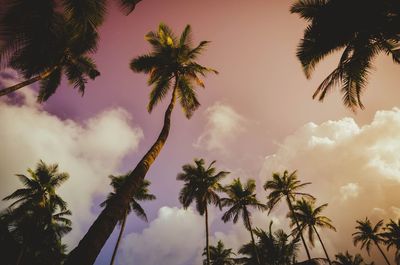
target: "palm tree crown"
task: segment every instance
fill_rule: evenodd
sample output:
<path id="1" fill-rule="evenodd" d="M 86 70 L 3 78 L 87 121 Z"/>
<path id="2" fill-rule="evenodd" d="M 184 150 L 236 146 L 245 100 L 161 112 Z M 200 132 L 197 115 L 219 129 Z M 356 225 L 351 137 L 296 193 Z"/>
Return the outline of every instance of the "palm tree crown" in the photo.
<path id="1" fill-rule="evenodd" d="M 336 260 L 334 261 L 333 262 L 334 265 L 374 265 L 374 263 L 366 263 L 360 254 L 357 254 L 353 257 L 347 250 L 345 254 L 341 253 L 339 253 L 336 255 L 335 256 Z"/>
<path id="2" fill-rule="evenodd" d="M 220 239 L 217 244 L 217 246 L 210 246 L 210 264 L 213 265 L 235 265 L 236 263 L 236 259 L 231 256 L 236 256 L 236 255 L 232 250 L 230 247 L 228 250 Z M 203 256 L 207 256 L 207 250 L 205 247 L 203 254 Z M 207 259 L 204 259 L 203 264 L 206 265 L 207 263 Z"/>
<path id="3" fill-rule="evenodd" d="M 383 238 L 388 250 L 393 247 L 394 249 L 395 247 L 395 260 L 397 264 L 400 264 L 400 219 L 396 222 L 392 220 L 384 227 L 384 232 L 382 233 L 381 234 Z"/>

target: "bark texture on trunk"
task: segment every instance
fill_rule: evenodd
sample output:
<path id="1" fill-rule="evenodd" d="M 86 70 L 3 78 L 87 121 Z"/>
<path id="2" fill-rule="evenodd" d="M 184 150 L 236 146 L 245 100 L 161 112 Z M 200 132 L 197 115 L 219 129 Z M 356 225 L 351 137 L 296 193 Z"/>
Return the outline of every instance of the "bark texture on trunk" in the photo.
<path id="1" fill-rule="evenodd" d="M 322 247 L 327 259 L 329 264 L 332 265 L 332 263 L 325 247 L 325 245 L 324 245 L 322 240 L 315 226 L 313 226 L 313 228 L 315 232 L 316 233 Z"/>
<path id="2" fill-rule="evenodd" d="M 127 212 L 122 222 L 119 235 L 114 249 L 110 263 L 110 265 L 113 265 L 115 260 L 116 255 L 120 242 L 121 239 L 123 234 L 126 222 L 127 216 Z"/>
<path id="3" fill-rule="evenodd" d="M 207 259 L 207 264 L 210 265 L 210 258 L 209 241 L 209 236 L 208 219 L 208 212 L 207 205 L 206 203 L 205 212 L 205 218 L 206 234 L 206 243 Z"/>
<path id="4" fill-rule="evenodd" d="M 175 104 L 176 98 L 176 82 L 175 84 L 171 101 L 165 113 L 164 120 L 164 124 L 160 133 L 156 141 L 145 155 L 140 161 L 135 168 L 128 176 L 124 185 L 116 195 L 114 200 L 110 201 L 97 218 L 76 248 L 72 250 L 64 264 L 65 265 L 93 265 L 102 248 L 114 229 L 117 223 L 123 216 L 129 204 L 129 201 L 133 193 L 139 186 L 154 161 L 164 145 L 169 135 L 171 119 L 171 114 Z"/>

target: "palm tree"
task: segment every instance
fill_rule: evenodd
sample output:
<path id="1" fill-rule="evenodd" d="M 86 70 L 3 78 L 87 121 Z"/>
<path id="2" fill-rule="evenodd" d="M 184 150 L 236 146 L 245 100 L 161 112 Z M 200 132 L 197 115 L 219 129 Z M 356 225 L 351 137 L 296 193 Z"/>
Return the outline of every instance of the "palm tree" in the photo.
<path id="1" fill-rule="evenodd" d="M 195 201 L 197 210 L 201 216 L 205 215 L 206 241 L 207 264 L 210 265 L 209 237 L 208 220 L 208 204 L 212 204 L 220 206 L 220 198 L 216 191 L 222 191 L 222 187 L 219 181 L 225 177 L 230 172 L 219 171 L 221 172 L 216 173 L 216 168 L 213 167 L 216 161 L 214 161 L 206 168 L 204 159 L 194 159 L 195 165 L 187 164 L 182 167 L 183 172 L 178 174 L 177 179 L 185 182 L 183 187 L 180 192 L 179 199 L 185 209 L 187 209 L 192 202 Z"/>
<path id="2" fill-rule="evenodd" d="M 61 9 L 54 1 L 49 0 L 40 2 L 7 0 L 5 4 L 5 11 L 0 18 L 0 37 L 2 41 L 0 48 L 0 59 L 1 67 L 11 67 L 21 74 L 26 80 L 18 84 L 0 90 L 0 96 L 6 95 L 28 85 L 40 81 L 39 102 L 46 101 L 56 90 L 60 84 L 62 76 L 65 75 L 68 81 L 83 94 L 88 79 L 95 79 L 99 73 L 93 60 L 89 55 L 96 50 L 98 35 L 95 28 L 102 23 L 105 11 L 104 0 L 96 1 L 91 0 L 79 1 L 65 0 Z"/>
<path id="3" fill-rule="evenodd" d="M 300 231 L 302 231 L 299 222 L 294 214 L 294 210 L 293 206 L 292 201 L 294 201 L 296 196 L 303 196 L 313 200 L 315 199 L 312 195 L 305 193 L 299 192 L 299 190 L 308 185 L 312 183 L 309 182 L 305 183 L 301 183 L 298 179 L 296 170 L 290 174 L 285 170 L 282 176 L 278 173 L 274 173 L 271 180 L 266 181 L 263 187 L 266 191 L 271 189 L 271 191 L 267 197 L 268 199 L 268 203 L 269 213 L 273 210 L 276 205 L 283 199 L 285 199 L 288 205 L 290 211 L 293 217 L 298 231 Z M 301 239 L 307 254 L 308 260 L 312 260 L 310 254 L 302 233 L 300 232 L 299 235 Z"/>
<path id="4" fill-rule="evenodd" d="M 150 101 L 148 107 L 149 111 L 166 96 L 168 92 L 172 89 L 172 97 L 164 116 L 164 123 L 158 138 L 127 178 L 119 193 L 116 194 L 116 198 L 108 204 L 95 221 L 79 244 L 70 254 L 66 261 L 65 265 L 93 264 L 101 249 L 112 232 L 115 226 L 124 214 L 130 198 L 140 183 L 145 177 L 149 169 L 161 151 L 168 137 L 171 123 L 171 114 L 174 108 L 176 99 L 179 99 L 184 112 L 188 119 L 200 105 L 195 92 L 195 83 L 203 87 L 205 85 L 198 75 L 205 76 L 208 72 L 218 73 L 214 70 L 200 65 L 195 61 L 205 48 L 209 42 L 203 41 L 197 46 L 193 48 L 191 40 L 191 28 L 188 24 L 178 40 L 175 36 L 170 28 L 164 24 L 160 24 L 158 31 L 147 33 L 146 38 L 153 47 L 153 51 L 146 55 L 140 56 L 132 60 L 131 65 L 131 69 L 136 72 L 142 72 L 150 74 L 148 83 L 153 86 L 150 96 Z"/>
<path id="5" fill-rule="evenodd" d="M 143 180 L 142 184 L 138 188 L 131 198 L 129 205 L 124 216 L 119 222 L 121 226 L 120 232 L 111 258 L 110 265 L 113 265 L 116 255 L 124 230 L 126 222 L 127 217 L 133 210 L 137 216 L 147 222 L 147 216 L 144 210 L 138 202 L 139 201 L 154 200 L 156 199 L 155 195 L 149 193 L 148 187 L 152 183 L 147 180 Z M 101 203 L 100 206 L 103 207 L 107 205 L 110 201 L 114 199 L 119 190 L 123 185 L 126 180 L 126 174 L 121 176 L 110 176 L 111 182 L 111 186 L 113 187 L 114 191 L 109 194 L 107 200 Z"/>
<path id="6" fill-rule="evenodd" d="M 41 160 L 35 170 L 28 169 L 29 177 L 21 174 L 17 175 L 25 187 L 17 190 L 2 200 L 15 200 L 6 210 L 1 213 L 1 220 L 6 226 L 10 234 L 20 246 L 20 251 L 18 255 L 16 263 L 20 265 L 24 259 L 31 264 L 60 264 L 64 256 L 65 249 L 61 243 L 61 237 L 71 230 L 71 221 L 66 217 L 72 214 L 67 208 L 66 202 L 54 191 L 69 178 L 68 173 L 58 173 L 58 164 L 47 165 Z"/>
<path id="7" fill-rule="evenodd" d="M 332 263 L 316 227 L 327 228 L 336 231 L 336 228 L 332 224 L 331 220 L 327 217 L 321 215 L 322 211 L 328 206 L 328 204 L 324 204 L 315 208 L 313 201 L 306 200 L 303 198 L 297 202 L 293 207 L 295 215 L 302 229 L 308 229 L 308 235 L 309 241 L 313 247 L 314 245 L 314 235 L 316 234 L 321 245 L 323 249 L 329 264 L 332 265 Z M 289 214 L 292 220 L 292 227 L 295 223 L 293 216 Z M 297 233 L 301 233 L 301 231 L 296 231 Z"/>
<path id="8" fill-rule="evenodd" d="M 362 108 L 361 96 L 367 84 L 368 76 L 372 69 L 372 63 L 379 53 L 390 55 L 395 63 L 400 63 L 399 35 L 400 31 L 398 27 L 400 11 L 399 2 L 391 0 L 387 1 L 373 0 L 362 1 L 362 9 L 360 9 L 360 2 L 353 0 L 346 1 L 340 0 L 298 0 L 291 6 L 291 12 L 296 13 L 309 23 L 305 30 L 304 35 L 298 46 L 297 54 L 307 78 L 310 78 L 313 71 L 317 64 L 327 56 L 336 51 L 343 49 L 337 68 L 319 85 L 312 98 L 318 97 L 321 102 L 330 90 L 337 85 L 341 85 L 344 104 L 351 109 Z"/>
<path id="9" fill-rule="evenodd" d="M 380 235 L 380 230 L 383 225 L 383 220 L 380 220 L 373 228 L 369 219 L 366 217 L 364 221 L 356 220 L 357 224 L 356 228 L 358 231 L 352 234 L 353 236 L 353 242 L 356 247 L 358 243 L 361 243 L 361 249 L 366 248 L 368 254 L 370 255 L 371 244 L 375 244 L 379 251 L 382 255 L 388 265 L 390 265 L 390 263 L 386 256 L 382 250 L 379 244 L 384 243 L 384 238 L 383 240 L 381 233 Z"/>
<path id="10" fill-rule="evenodd" d="M 220 239 L 217 244 L 217 246 L 210 246 L 209 249 L 205 248 L 204 249 L 203 256 L 206 256 L 206 260 L 205 258 L 203 262 L 204 265 L 208 264 L 215 265 L 235 265 L 236 263 L 236 259 L 231 256 L 235 256 L 237 255 L 233 252 L 231 248 L 230 249 L 226 249 L 222 241 Z M 210 257 L 210 261 L 208 261 L 208 257 Z"/>
<path id="11" fill-rule="evenodd" d="M 374 265 L 374 263 L 366 263 L 360 254 L 357 254 L 353 257 L 347 250 L 345 254 L 341 253 L 337 253 L 339 254 L 335 255 L 336 260 L 332 262 L 332 264 L 337 265 Z"/>
<path id="12" fill-rule="evenodd" d="M 224 207 L 231 207 L 223 214 L 222 219 L 225 223 L 231 220 L 235 223 L 239 220 L 240 214 L 247 230 L 250 232 L 252 244 L 255 252 L 258 264 L 260 265 L 260 259 L 257 248 L 253 233 L 251 218 L 251 213 L 248 208 L 251 207 L 263 211 L 268 209 L 266 205 L 259 202 L 256 196 L 256 184 L 254 179 L 248 179 L 244 186 L 242 184 L 239 178 L 233 180 L 233 182 L 225 188 L 225 192 L 228 196 L 228 198 L 221 198 L 221 205 Z"/>
<path id="13" fill-rule="evenodd" d="M 392 220 L 383 228 L 384 232 L 381 234 L 384 239 L 384 243 L 388 246 L 387 247 L 388 250 L 393 247 L 395 248 L 395 260 L 397 264 L 400 264 L 400 219 L 396 222 Z"/>

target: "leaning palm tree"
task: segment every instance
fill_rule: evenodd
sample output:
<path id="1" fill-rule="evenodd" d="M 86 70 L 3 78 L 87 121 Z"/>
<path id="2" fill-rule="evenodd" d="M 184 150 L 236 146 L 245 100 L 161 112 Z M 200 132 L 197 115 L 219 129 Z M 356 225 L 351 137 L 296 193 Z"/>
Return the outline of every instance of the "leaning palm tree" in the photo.
<path id="1" fill-rule="evenodd" d="M 300 225 L 301 229 L 308 229 L 308 239 L 312 246 L 314 246 L 315 236 L 313 235 L 317 235 L 319 241 L 323 249 L 329 264 L 332 265 L 331 260 L 324 245 L 320 235 L 318 232 L 317 227 L 330 229 L 336 231 L 336 228 L 333 226 L 331 221 L 328 217 L 321 215 L 322 211 L 328 206 L 328 204 L 324 204 L 315 208 L 313 201 L 303 199 L 297 201 L 293 207 L 295 215 Z M 296 225 L 293 217 L 291 213 L 288 213 L 292 220 L 291 227 Z M 302 231 L 298 231 L 295 228 L 295 233 L 299 233 Z"/>
<path id="2" fill-rule="evenodd" d="M 187 209 L 192 202 L 195 201 L 197 210 L 201 216 L 205 215 L 206 245 L 207 261 L 207 265 L 210 265 L 209 236 L 208 219 L 208 204 L 212 204 L 220 206 L 220 198 L 217 192 L 223 189 L 219 182 L 230 172 L 221 171 L 217 173 L 214 165 L 216 161 L 211 162 L 209 166 L 205 168 L 205 161 L 202 159 L 194 159 L 195 165 L 187 164 L 182 167 L 183 172 L 178 174 L 177 179 L 185 182 L 183 187 L 180 192 L 179 199 L 185 209 Z"/>
<path id="3" fill-rule="evenodd" d="M 383 228 L 384 232 L 381 234 L 384 240 L 384 242 L 387 246 L 387 250 L 391 249 L 393 247 L 395 250 L 395 260 L 397 264 L 400 264 L 400 219 L 396 222 L 392 220 Z"/>
<path id="4" fill-rule="evenodd" d="M 176 100 L 179 100 L 183 110 L 189 119 L 200 105 L 195 92 L 195 84 L 205 87 L 199 75 L 204 76 L 208 73 L 217 73 L 215 70 L 202 66 L 196 62 L 197 57 L 202 53 L 209 42 L 205 41 L 201 42 L 194 48 L 191 39 L 191 27 L 187 25 L 179 38 L 175 37 L 171 29 L 164 24 L 160 24 L 158 31 L 147 33 L 146 38 L 154 49 L 151 53 L 134 58 L 131 63 L 131 69 L 136 72 L 143 72 L 149 74 L 148 84 L 152 86 L 148 108 L 149 112 L 158 103 L 172 90 L 171 100 L 165 112 L 163 126 L 156 141 L 136 166 L 134 170 L 127 177 L 126 181 L 117 194 L 115 200 L 108 204 L 98 217 L 80 243 L 70 254 L 65 265 L 88 264 L 93 264 L 97 256 L 119 220 L 124 214 L 132 195 L 146 175 L 149 169 L 161 151 L 168 137 L 171 123 L 171 114 L 174 108 Z"/>
<path id="5" fill-rule="evenodd" d="M 337 68 L 332 71 L 319 86 L 312 97 L 318 97 L 321 102 L 330 90 L 337 85 L 341 86 L 344 104 L 351 109 L 362 108 L 361 96 L 367 84 L 368 77 L 373 67 L 373 62 L 379 53 L 390 55 L 395 63 L 400 63 L 400 34 L 399 23 L 400 9 L 398 1 L 392 0 L 385 1 L 375 0 L 368 0 L 360 2 L 355 0 L 298 0 L 291 6 L 291 12 L 296 13 L 309 23 L 305 30 L 304 35 L 298 46 L 297 54 L 307 78 L 310 78 L 313 71 L 318 63 L 330 54 L 339 50 L 343 49 Z"/>
<path id="6" fill-rule="evenodd" d="M 231 256 L 236 256 L 236 254 L 230 249 L 225 248 L 224 244 L 220 239 L 217 244 L 217 246 L 210 246 L 208 251 L 208 248 L 204 248 L 203 256 L 207 256 L 206 257 L 203 262 L 204 265 L 210 264 L 213 265 L 235 265 L 236 263 L 236 259 Z M 208 256 L 210 257 L 210 261 L 208 261 Z"/>
<path id="7" fill-rule="evenodd" d="M 278 173 L 273 173 L 272 180 L 267 180 L 263 187 L 266 191 L 271 189 L 271 191 L 267 197 L 268 201 L 269 214 L 273 209 L 283 198 L 287 203 L 290 211 L 294 219 L 297 228 L 298 234 L 301 239 L 307 254 L 308 260 L 312 260 L 307 246 L 303 236 L 301 230 L 299 222 L 297 218 L 294 214 L 293 202 L 297 196 L 302 196 L 313 200 L 315 199 L 312 195 L 298 191 L 307 185 L 311 184 L 310 182 L 302 183 L 298 180 L 297 173 L 298 172 L 294 171 L 290 174 L 285 170 L 282 176 Z"/>
<path id="8" fill-rule="evenodd" d="M 261 265 L 256 243 L 254 238 L 251 217 L 251 212 L 249 211 L 249 207 L 257 209 L 263 211 L 268 209 L 266 205 L 259 202 L 256 196 L 256 184 L 254 179 L 248 179 L 244 186 L 241 182 L 239 178 L 233 180 L 233 182 L 225 188 L 225 192 L 228 196 L 228 198 L 221 198 L 221 205 L 224 207 L 231 207 L 223 214 L 222 219 L 225 223 L 233 219 L 233 224 L 238 222 L 240 215 L 246 228 L 250 233 L 252 244 L 256 255 L 257 263 Z"/>
<path id="9" fill-rule="evenodd" d="M 138 188 L 131 198 L 130 201 L 129 206 L 126 210 L 126 212 L 122 219 L 119 222 L 121 226 L 118 238 L 115 246 L 113 252 L 111 260 L 109 265 L 113 265 L 116 255 L 124 230 L 126 222 L 127 217 L 132 211 L 140 218 L 147 222 L 147 216 L 144 210 L 138 202 L 139 201 L 143 201 L 154 200 L 156 199 L 155 195 L 149 193 L 148 187 L 152 183 L 147 180 L 143 180 L 142 184 Z M 126 174 L 121 176 L 110 176 L 111 182 L 111 186 L 113 187 L 114 191 L 109 194 L 107 200 L 101 203 L 100 206 L 103 207 L 107 205 L 107 204 L 114 199 L 119 190 L 123 185 L 126 180 Z"/>
<path id="10" fill-rule="evenodd" d="M 368 263 L 364 262 L 364 260 L 360 254 L 357 254 L 353 257 L 347 250 L 345 254 L 341 253 L 339 253 L 336 255 L 335 256 L 336 260 L 332 262 L 332 264 L 337 265 L 374 265 L 374 262 Z"/>
<path id="11" fill-rule="evenodd" d="M 361 243 L 361 249 L 365 248 L 370 256 L 370 251 L 372 244 L 376 244 L 375 245 L 384 258 L 387 264 L 390 265 L 390 263 L 380 246 L 380 244 L 384 243 L 384 239 L 380 233 L 380 230 L 383 225 L 383 220 L 380 220 L 373 228 L 370 220 L 366 217 L 364 221 L 356 220 L 357 224 L 356 228 L 358 231 L 352 234 L 353 236 L 353 242 L 356 247 L 358 243 Z"/>

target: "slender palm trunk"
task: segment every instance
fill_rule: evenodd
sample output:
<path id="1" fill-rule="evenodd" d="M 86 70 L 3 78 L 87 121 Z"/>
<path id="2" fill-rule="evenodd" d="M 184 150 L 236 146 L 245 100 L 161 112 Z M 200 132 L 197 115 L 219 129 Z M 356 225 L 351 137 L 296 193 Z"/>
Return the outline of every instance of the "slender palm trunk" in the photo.
<path id="1" fill-rule="evenodd" d="M 209 241 L 209 237 L 208 220 L 208 212 L 207 205 L 206 203 L 205 210 L 205 218 L 206 234 L 206 243 L 207 259 L 207 265 L 210 265 L 210 258 Z"/>
<path id="2" fill-rule="evenodd" d="M 247 210 L 245 210 L 245 215 L 246 221 L 248 225 L 249 230 L 251 237 L 252 242 L 256 257 L 257 261 L 257 264 L 260 265 L 261 265 L 260 259 L 257 247 L 255 241 L 253 233 L 253 230 L 251 224 L 250 219 L 247 213 Z"/>
<path id="3" fill-rule="evenodd" d="M 294 219 L 301 238 L 303 244 L 305 248 L 308 259 L 309 260 L 311 260 L 311 257 L 307 246 L 301 231 L 299 223 L 296 216 L 291 202 L 289 196 L 287 196 L 287 202 L 290 210 Z"/>
<path id="4" fill-rule="evenodd" d="M 114 229 L 117 223 L 123 216 L 129 204 L 129 201 L 133 193 L 139 186 L 151 166 L 160 152 L 168 137 L 170 129 L 171 118 L 171 114 L 175 104 L 176 98 L 176 79 L 171 100 L 165 113 L 164 120 L 164 124 L 160 133 L 156 141 L 130 174 L 128 175 L 125 183 L 112 201 L 108 204 L 106 206 L 94 222 L 76 248 L 72 250 L 65 261 L 64 265 L 93 265 L 102 248 Z"/>
<path id="5" fill-rule="evenodd" d="M 22 82 L 12 86 L 0 90 L 0 97 L 6 95 L 22 88 L 29 85 L 46 78 L 56 69 L 56 67 L 44 72 L 40 74 Z"/>
<path id="6" fill-rule="evenodd" d="M 329 264 L 332 265 L 332 263 L 326 249 L 320 236 L 315 226 L 313 226 L 313 228 L 319 240 L 325 254 Z"/>
<path id="7" fill-rule="evenodd" d="M 23 243 L 21 247 L 21 249 L 16 262 L 16 265 L 19 265 L 21 263 L 23 255 L 24 255 L 26 247 L 24 243 Z"/>
<path id="8" fill-rule="evenodd" d="M 121 226 L 119 235 L 114 249 L 110 263 L 110 265 L 113 265 L 120 242 L 121 239 L 123 234 L 126 222 L 127 216 L 127 212 L 125 216 L 123 219 Z"/>
<path id="9" fill-rule="evenodd" d="M 390 265 L 390 263 L 388 259 L 382 250 L 379 245 L 375 240 L 374 242 L 380 252 L 384 258 L 387 264 Z"/>

